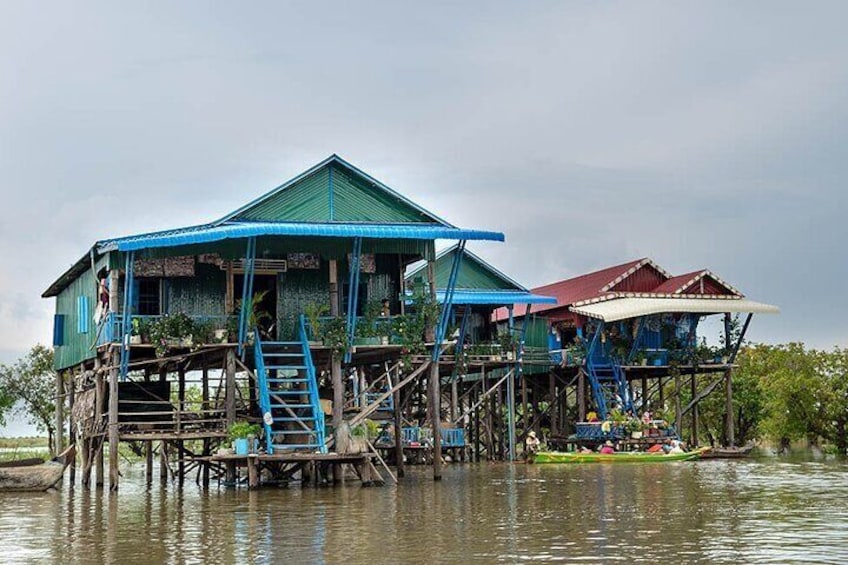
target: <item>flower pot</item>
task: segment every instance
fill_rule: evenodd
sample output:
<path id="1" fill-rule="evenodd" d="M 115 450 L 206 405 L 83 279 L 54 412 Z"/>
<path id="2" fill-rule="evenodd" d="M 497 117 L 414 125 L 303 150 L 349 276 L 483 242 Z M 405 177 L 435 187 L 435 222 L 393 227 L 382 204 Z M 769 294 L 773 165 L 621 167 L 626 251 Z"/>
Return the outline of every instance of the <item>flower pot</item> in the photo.
<path id="1" fill-rule="evenodd" d="M 640 365 L 643 366 L 647 366 L 647 358 L 644 358 L 640 360 Z"/>
<path id="2" fill-rule="evenodd" d="M 248 438 L 236 438 L 233 442 L 233 447 L 235 455 L 249 455 L 249 443 Z"/>
<path id="3" fill-rule="evenodd" d="M 389 337 L 387 336 L 381 336 L 380 339 L 380 345 L 389 345 Z"/>
<path id="4" fill-rule="evenodd" d="M 642 431 L 634 431 L 632 432 L 631 433 L 631 438 L 634 439 L 642 439 L 643 434 Z"/>
<path id="5" fill-rule="evenodd" d="M 224 329 L 216 329 L 213 334 L 215 339 L 216 343 L 226 343 L 228 339 L 228 330 Z"/>
<path id="6" fill-rule="evenodd" d="M 130 345 L 139 345 L 142 343 L 142 339 L 140 335 L 131 335 L 129 341 Z"/>

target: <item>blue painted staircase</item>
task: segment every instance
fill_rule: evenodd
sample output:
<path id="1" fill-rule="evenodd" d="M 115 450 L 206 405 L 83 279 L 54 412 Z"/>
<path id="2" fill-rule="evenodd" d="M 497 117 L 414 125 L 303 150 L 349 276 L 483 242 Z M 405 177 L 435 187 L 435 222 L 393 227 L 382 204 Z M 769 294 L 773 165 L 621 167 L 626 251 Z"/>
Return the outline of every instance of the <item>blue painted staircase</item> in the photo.
<path id="1" fill-rule="evenodd" d="M 299 341 L 261 341 L 257 331 L 254 348 L 255 364 L 266 444 L 266 450 L 268 454 L 299 450 L 326 453 L 324 414 L 320 405 L 315 368 L 313 364 L 305 329 L 305 319 L 301 315 L 299 327 Z"/>
<path id="2" fill-rule="evenodd" d="M 620 360 L 611 352 L 608 344 L 603 343 L 600 337 L 604 330 L 604 323 L 600 322 L 586 351 L 585 369 L 589 379 L 598 414 L 601 419 L 606 419 L 611 409 L 617 408 L 624 412 L 633 409 L 633 402 L 624 371 L 621 366 Z"/>
<path id="3" fill-rule="evenodd" d="M 607 359 L 605 363 L 599 363 L 590 358 L 586 361 L 586 368 L 600 419 L 605 419 L 612 408 L 617 407 L 624 412 L 628 410 L 633 410 L 633 404 L 628 385 L 623 371 L 618 363 L 611 359 Z"/>

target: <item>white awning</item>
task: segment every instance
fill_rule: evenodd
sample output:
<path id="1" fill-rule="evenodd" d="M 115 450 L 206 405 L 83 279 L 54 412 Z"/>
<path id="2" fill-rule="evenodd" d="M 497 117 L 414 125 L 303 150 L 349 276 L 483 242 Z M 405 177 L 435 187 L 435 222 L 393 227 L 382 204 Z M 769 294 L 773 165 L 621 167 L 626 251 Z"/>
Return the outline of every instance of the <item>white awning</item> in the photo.
<path id="1" fill-rule="evenodd" d="M 576 313 L 608 322 L 662 313 L 689 313 L 714 314 L 727 312 L 734 313 L 765 313 L 776 314 L 780 312 L 778 307 L 745 299 L 709 299 L 687 298 L 650 298 L 625 297 L 579 306 L 572 306 L 570 310 Z"/>

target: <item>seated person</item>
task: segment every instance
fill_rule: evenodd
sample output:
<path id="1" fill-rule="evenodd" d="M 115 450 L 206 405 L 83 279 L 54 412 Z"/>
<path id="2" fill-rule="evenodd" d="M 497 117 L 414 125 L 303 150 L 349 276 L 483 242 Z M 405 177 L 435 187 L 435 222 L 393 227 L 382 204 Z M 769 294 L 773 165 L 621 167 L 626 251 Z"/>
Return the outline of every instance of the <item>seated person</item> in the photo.
<path id="1" fill-rule="evenodd" d="M 659 443 L 656 443 L 649 448 L 647 449 L 647 453 L 664 453 L 663 444 Z"/>
<path id="2" fill-rule="evenodd" d="M 586 418 L 586 422 L 597 422 L 599 419 L 597 414 L 595 411 L 591 411 L 587 414 Z"/>
<path id="3" fill-rule="evenodd" d="M 603 446 L 601 448 L 599 452 L 602 454 L 611 454 L 615 453 L 615 450 L 613 444 L 611 440 L 607 440 Z"/>

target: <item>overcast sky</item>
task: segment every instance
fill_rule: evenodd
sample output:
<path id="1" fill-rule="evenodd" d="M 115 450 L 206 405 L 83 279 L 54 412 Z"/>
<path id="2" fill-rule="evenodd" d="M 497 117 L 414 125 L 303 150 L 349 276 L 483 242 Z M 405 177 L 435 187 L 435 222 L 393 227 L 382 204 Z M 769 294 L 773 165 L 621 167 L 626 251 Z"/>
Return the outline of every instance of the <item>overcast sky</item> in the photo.
<path id="1" fill-rule="evenodd" d="M 753 299 L 780 305 L 782 315 L 755 318 L 749 335 L 760 342 L 803 340 L 820 348 L 846 344 L 845 258 L 848 148 L 848 10 L 845 3 L 710 2 L 500 3 L 340 3 L 319 8 L 312 3 L 47 3 L 0 1 L 0 186 L 3 212 L 0 239 L 0 361 L 11 361 L 36 342 L 50 342 L 53 301 L 39 299 L 41 292 L 98 238 L 212 221 L 335 152 L 456 225 L 505 231 L 507 244 L 478 244 L 472 249 L 527 286 L 538 285 L 648 255 L 674 273 L 709 267 Z"/>

